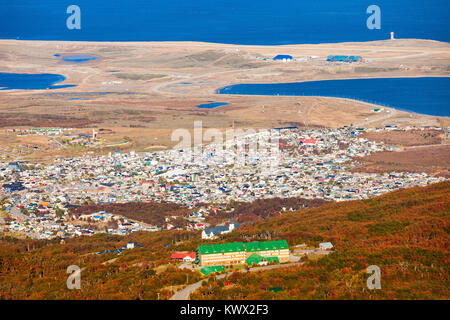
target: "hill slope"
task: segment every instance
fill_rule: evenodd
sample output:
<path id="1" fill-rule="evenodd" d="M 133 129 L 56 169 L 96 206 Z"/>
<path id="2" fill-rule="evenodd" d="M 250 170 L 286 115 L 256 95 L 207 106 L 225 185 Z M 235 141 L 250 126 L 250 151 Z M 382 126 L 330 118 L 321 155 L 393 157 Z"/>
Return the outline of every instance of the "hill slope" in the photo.
<path id="1" fill-rule="evenodd" d="M 323 241 L 331 241 L 335 247 L 335 252 L 316 261 L 309 260 L 302 266 L 248 274 L 234 274 L 225 280 L 236 284 L 231 288 L 223 288 L 220 283 L 204 285 L 192 298 L 197 299 L 376 299 L 448 299 L 450 295 L 449 267 L 450 257 L 448 248 L 450 227 L 450 183 L 446 182 L 422 188 L 414 188 L 394 192 L 373 199 L 329 204 L 317 208 L 286 214 L 256 225 L 244 227 L 239 231 L 243 234 L 232 234 L 233 240 L 259 238 L 263 235 L 270 235 L 274 238 L 286 238 L 290 245 L 306 242 L 315 245 Z M 366 281 L 369 276 L 366 272 L 369 265 L 378 265 L 381 269 L 381 280 L 382 290 L 367 290 Z M 269 287 L 282 287 L 283 291 L 276 293 L 270 292 Z"/>
<path id="2" fill-rule="evenodd" d="M 290 212 L 252 224 L 245 224 L 235 232 L 225 235 L 221 242 L 272 239 L 287 239 L 291 246 L 301 243 L 315 245 L 323 241 L 331 241 L 335 247 L 335 252 L 316 261 L 308 260 L 303 266 L 284 268 L 264 272 L 236 273 L 223 280 L 209 281 L 190 298 L 197 299 L 439 299 L 450 299 L 450 257 L 449 253 L 450 209 L 450 181 L 421 188 L 415 188 L 398 191 L 368 200 L 325 204 L 319 207 Z M 192 251 L 202 242 L 199 232 L 172 231 L 150 232 L 138 232 L 125 237 L 106 235 L 68 239 L 63 243 L 56 241 L 21 240 L 6 238 L 0 240 L 0 299 L 157 299 L 159 294 L 161 299 L 169 298 L 173 293 L 173 287 L 196 282 L 201 278 L 199 272 L 179 269 L 169 264 L 171 253 L 179 251 Z M 74 264 L 83 268 L 81 290 L 68 290 L 66 286 L 67 267 Z M 381 290 L 369 291 L 366 286 L 366 270 L 369 265 L 378 265 L 381 269 Z M 94 253 L 104 250 L 117 249 L 131 240 L 144 247 L 128 250 L 119 255 L 111 253 L 100 255 Z M 271 292 L 270 287 L 283 287 L 280 293 Z M 235 285 L 222 287 L 223 281 L 231 282 Z"/>

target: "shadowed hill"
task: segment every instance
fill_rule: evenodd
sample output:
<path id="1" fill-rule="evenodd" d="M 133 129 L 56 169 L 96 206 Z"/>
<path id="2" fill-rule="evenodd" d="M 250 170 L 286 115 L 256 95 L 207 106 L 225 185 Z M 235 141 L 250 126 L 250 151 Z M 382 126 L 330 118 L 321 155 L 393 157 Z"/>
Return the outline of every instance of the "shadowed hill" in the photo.
<path id="1" fill-rule="evenodd" d="M 223 289 L 221 285 L 206 284 L 191 298 L 196 299 L 403 299 L 448 299 L 450 295 L 449 268 L 450 256 L 448 252 L 450 224 L 450 182 L 446 182 L 422 188 L 414 188 L 396 191 L 374 199 L 327 204 L 320 207 L 283 215 L 258 224 L 245 226 L 237 233 L 232 234 L 233 240 L 259 238 L 263 235 L 267 235 L 273 239 L 286 238 L 291 246 L 305 242 L 314 246 L 323 241 L 331 241 L 335 247 L 334 252 L 318 260 L 307 259 L 304 266 L 247 274 L 235 274 L 224 280 L 236 284 L 233 288 Z M 382 290 L 369 291 L 366 286 L 367 275 L 366 270 L 369 265 L 378 265 L 382 270 Z M 280 293 L 270 292 L 269 287 L 284 287 Z"/>

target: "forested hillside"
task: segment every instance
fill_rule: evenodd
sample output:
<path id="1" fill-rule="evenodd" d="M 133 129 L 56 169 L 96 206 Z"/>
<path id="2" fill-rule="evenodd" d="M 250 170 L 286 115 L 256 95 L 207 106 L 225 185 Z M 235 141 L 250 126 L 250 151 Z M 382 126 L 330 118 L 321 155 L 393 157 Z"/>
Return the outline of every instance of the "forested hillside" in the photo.
<path id="1" fill-rule="evenodd" d="M 267 234 L 275 238 L 285 238 L 292 245 L 304 243 L 316 245 L 323 241 L 331 241 L 335 247 L 332 254 L 315 261 L 307 260 L 303 266 L 248 274 L 234 274 L 227 279 L 215 283 L 211 282 L 203 286 L 192 298 L 199 299 L 413 299 L 450 299 L 450 257 L 449 253 L 450 235 L 450 183 L 446 182 L 422 188 L 415 188 L 398 191 L 373 199 L 329 204 L 316 208 L 282 215 L 256 225 L 247 225 L 240 230 L 241 234 L 232 234 L 235 239 L 251 238 Z M 382 274 L 381 280 L 382 290 L 367 290 L 366 281 L 369 276 L 366 272 L 369 265 L 380 266 Z M 283 287 L 282 291 L 278 293 L 271 292 L 270 287 Z M 223 281 L 232 282 L 232 286 L 223 287 Z"/>
<path id="2" fill-rule="evenodd" d="M 259 239 L 286 239 L 291 247 L 303 243 L 316 246 L 319 242 L 330 241 L 334 246 L 334 252 L 318 260 L 305 260 L 305 265 L 251 273 L 234 273 L 226 279 L 217 281 L 208 281 L 191 297 L 197 299 L 445 299 L 450 298 L 449 264 L 450 198 L 450 183 L 446 182 L 422 188 L 415 188 L 398 191 L 370 200 L 329 203 L 315 208 L 303 209 L 293 212 L 287 211 L 279 216 L 267 218 L 259 222 L 245 224 L 236 231 L 214 242 L 247 241 Z M 170 263 L 170 253 L 181 251 L 192 251 L 201 243 L 212 243 L 207 240 L 201 240 L 200 232 L 173 231 L 139 232 L 125 237 L 104 235 L 66 239 L 64 243 L 57 241 L 18 240 L 4 236 L 0 241 L 0 299 L 158 299 L 166 299 L 182 285 L 202 279 L 198 271 L 180 270 Z M 366 286 L 366 270 L 369 265 L 377 265 L 382 269 L 381 290 L 369 291 Z M 68 290 L 66 286 L 67 267 L 74 264 L 82 268 L 82 290 Z M 125 251 L 119 255 L 111 253 L 97 255 L 98 251 L 118 249 L 131 240 L 144 247 Z M 274 287 L 282 287 L 281 291 L 277 293 L 270 291 Z M 233 283 L 223 287 L 223 281 Z"/>

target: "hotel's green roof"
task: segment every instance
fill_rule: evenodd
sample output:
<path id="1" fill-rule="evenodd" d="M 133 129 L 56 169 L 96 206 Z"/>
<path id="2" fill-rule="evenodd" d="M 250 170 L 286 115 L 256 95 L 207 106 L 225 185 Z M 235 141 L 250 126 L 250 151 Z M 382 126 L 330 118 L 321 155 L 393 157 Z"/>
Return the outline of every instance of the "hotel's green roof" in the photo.
<path id="1" fill-rule="evenodd" d="M 201 269 L 200 272 L 201 272 L 207 276 L 212 273 L 219 272 L 221 272 L 225 270 L 226 269 L 222 266 L 209 266 Z"/>
<path id="2" fill-rule="evenodd" d="M 265 257 L 264 259 L 268 261 L 269 262 L 273 262 L 280 263 L 279 258 L 277 257 Z"/>
<path id="3" fill-rule="evenodd" d="M 248 265 L 258 264 L 263 261 L 265 260 L 268 262 L 273 262 L 280 263 L 279 258 L 275 256 L 276 257 L 263 257 L 256 253 L 252 253 L 246 260 Z"/>
<path id="4" fill-rule="evenodd" d="M 261 256 L 255 253 L 251 254 L 246 260 L 248 265 L 258 264 L 259 263 L 264 260 L 264 257 Z"/>
<path id="5" fill-rule="evenodd" d="M 237 242 L 235 243 L 216 244 L 208 245 L 200 245 L 198 249 L 202 255 L 209 254 L 227 253 L 234 252 L 240 252 L 245 251 L 244 244 L 241 242 Z"/>
<path id="6" fill-rule="evenodd" d="M 271 250 L 276 250 L 287 249 L 289 248 L 287 243 L 286 240 L 279 240 L 275 241 L 257 242 L 246 243 L 245 246 L 247 252 L 253 252 Z"/>

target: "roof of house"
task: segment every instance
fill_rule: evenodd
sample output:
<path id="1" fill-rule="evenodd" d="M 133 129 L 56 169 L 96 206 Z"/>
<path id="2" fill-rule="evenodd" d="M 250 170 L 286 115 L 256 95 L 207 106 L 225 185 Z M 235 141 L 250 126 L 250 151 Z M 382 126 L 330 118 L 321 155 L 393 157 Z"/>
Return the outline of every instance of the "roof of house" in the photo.
<path id="1" fill-rule="evenodd" d="M 248 265 L 258 264 L 259 263 L 264 260 L 264 258 L 256 253 L 251 254 L 246 260 Z"/>
<path id="2" fill-rule="evenodd" d="M 171 256 L 172 259 L 183 259 L 188 256 L 193 259 L 195 258 L 195 252 L 191 252 L 189 253 L 173 253 Z"/>
<path id="3" fill-rule="evenodd" d="M 286 241 L 287 240 L 275 240 L 277 241 L 256 242 L 246 243 L 245 246 L 247 252 L 255 252 L 260 251 L 273 250 L 288 249 L 289 247 Z"/>
<path id="4" fill-rule="evenodd" d="M 323 242 L 325 243 L 320 243 L 319 246 L 322 247 L 328 248 L 332 248 L 333 246 L 331 242 Z"/>
<path id="5" fill-rule="evenodd" d="M 264 259 L 268 261 L 269 262 L 273 262 L 280 263 L 279 258 L 277 257 L 265 257 Z"/>
<path id="6" fill-rule="evenodd" d="M 292 60 L 294 58 L 290 55 L 278 55 L 273 58 L 275 60 L 279 60 L 288 59 Z"/>
<path id="7" fill-rule="evenodd" d="M 277 257 L 264 257 L 256 253 L 254 253 L 248 257 L 247 260 L 246 259 L 248 265 L 258 264 L 263 261 L 273 262 L 280 263 L 279 258 Z"/>
<path id="8" fill-rule="evenodd" d="M 225 231 L 229 231 L 230 230 L 230 226 L 217 226 L 213 228 L 207 228 L 204 230 L 207 235 L 208 233 L 208 235 L 212 233 L 214 235 L 220 234 Z M 241 223 L 233 223 L 232 218 L 230 221 L 230 224 L 234 224 L 234 227 L 237 228 L 241 226 Z"/>
<path id="9" fill-rule="evenodd" d="M 205 233 L 208 234 L 213 233 L 214 235 L 222 233 L 222 232 L 227 231 L 229 230 L 229 226 L 216 226 L 218 227 L 210 228 L 205 229 Z"/>
<path id="10" fill-rule="evenodd" d="M 214 272 L 220 272 L 225 270 L 226 269 L 222 266 L 209 266 L 201 269 L 201 270 L 199 271 L 208 276 L 210 274 Z"/>
<path id="11" fill-rule="evenodd" d="M 191 259 L 195 259 L 196 255 L 195 252 L 192 252 L 188 254 L 184 257 L 187 258 L 185 257 L 190 257 Z"/>
<path id="12" fill-rule="evenodd" d="M 237 243 L 214 244 L 208 245 L 200 245 L 197 250 L 199 250 L 201 254 L 212 254 L 223 253 L 236 252 L 240 252 L 245 251 L 244 243 L 240 242 L 235 242 Z"/>

